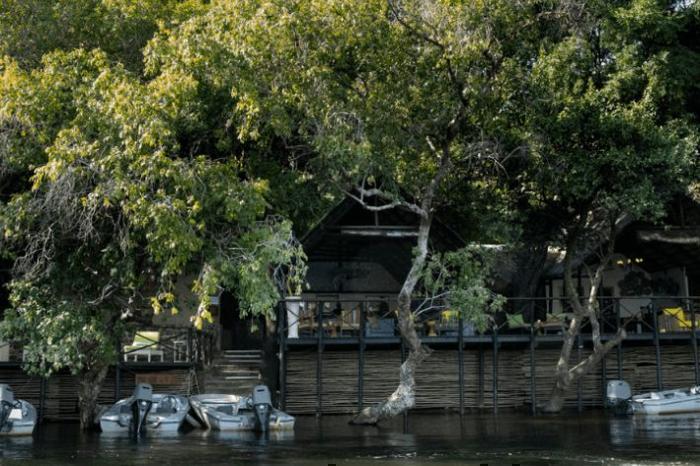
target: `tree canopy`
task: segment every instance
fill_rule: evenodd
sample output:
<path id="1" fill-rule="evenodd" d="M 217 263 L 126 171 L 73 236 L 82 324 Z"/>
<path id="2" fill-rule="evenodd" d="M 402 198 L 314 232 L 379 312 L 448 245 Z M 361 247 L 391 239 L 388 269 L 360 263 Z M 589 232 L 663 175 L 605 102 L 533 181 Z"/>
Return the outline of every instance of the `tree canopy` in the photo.
<path id="1" fill-rule="evenodd" d="M 420 228 L 413 264 L 400 294 L 402 334 L 416 363 L 427 355 L 413 329 L 409 300 L 421 280 L 425 289 L 450 287 L 442 278 L 453 277 L 453 298 L 472 310 L 499 303 L 486 289 L 485 270 L 470 250 L 435 256 L 429 249 L 430 225 L 436 212 L 446 212 L 470 239 L 562 243 L 571 254 L 622 216 L 658 218 L 665 200 L 697 180 L 697 86 L 696 3 L 655 0 L 580 1 L 342 0 L 286 0 L 156 1 L 86 0 L 77 2 L 7 2 L 0 19 L 0 243 L 14 264 L 13 301 L 2 332 L 35 345 L 28 363 L 45 373 L 65 365 L 82 372 L 81 352 L 94 343 L 106 349 L 119 334 L 122 322 L 146 310 L 177 312 L 184 307 L 175 293 L 175 281 L 185 279 L 200 298 L 192 317 L 197 327 L 210 318 L 209 299 L 221 286 L 236 291 L 243 313 L 269 314 L 280 295 L 273 269 L 303 272 L 303 255 L 291 231 L 303 232 L 338 196 L 348 195 L 372 211 L 399 207 L 414 213 Z M 54 334 L 80 341 L 70 356 L 47 351 Z M 73 308 L 62 324 L 33 325 L 60 317 Z M 108 349 L 93 352 L 105 364 L 111 356 Z M 101 326 L 105 334 L 79 330 Z M 410 405 L 411 390 L 400 393 Z"/>

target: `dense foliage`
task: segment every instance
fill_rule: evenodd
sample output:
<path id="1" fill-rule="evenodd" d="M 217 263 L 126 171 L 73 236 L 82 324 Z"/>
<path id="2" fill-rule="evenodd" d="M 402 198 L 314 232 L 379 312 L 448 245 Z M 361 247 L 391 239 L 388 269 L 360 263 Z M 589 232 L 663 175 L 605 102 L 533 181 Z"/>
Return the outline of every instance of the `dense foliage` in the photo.
<path id="1" fill-rule="evenodd" d="M 484 261 L 468 249 L 438 256 L 429 250 L 430 223 L 439 211 L 472 240 L 534 244 L 540 256 L 549 244 L 565 245 L 571 255 L 602 239 L 619 218 L 658 218 L 667 200 L 697 180 L 697 41 L 698 5 L 694 2 L 631 0 L 582 2 L 575 0 L 478 1 L 444 0 L 279 0 L 161 1 L 83 0 L 74 2 L 7 1 L 0 12 L 0 241 L 3 254 L 14 262 L 13 306 L 0 330 L 5 337 L 25 340 L 31 353 L 26 363 L 43 374 L 67 366 L 78 372 L 109 363 L 123 323 L 152 310 L 176 313 L 188 307 L 177 294 L 175 283 L 184 280 L 199 298 L 191 316 L 198 327 L 210 318 L 209 299 L 221 287 L 235 291 L 244 314 L 268 315 L 280 295 L 279 272 L 304 273 L 304 256 L 291 231 L 302 232 L 342 195 L 352 196 L 370 210 L 400 207 L 415 214 L 420 227 L 414 262 L 402 292 L 410 297 L 417 282 L 436 295 L 451 287 L 450 306 L 479 321 L 486 306 L 502 303 L 488 291 Z M 298 275 L 288 277 L 289 292 L 299 292 Z M 94 348 L 95 363 L 81 360 L 87 348 Z M 51 346 L 60 340 L 76 342 L 70 345 Z"/>

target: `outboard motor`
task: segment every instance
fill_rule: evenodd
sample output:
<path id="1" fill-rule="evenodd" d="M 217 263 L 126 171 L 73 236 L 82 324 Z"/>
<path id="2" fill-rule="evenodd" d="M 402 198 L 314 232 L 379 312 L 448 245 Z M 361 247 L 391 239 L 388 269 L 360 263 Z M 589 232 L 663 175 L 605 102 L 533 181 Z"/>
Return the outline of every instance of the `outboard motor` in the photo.
<path id="1" fill-rule="evenodd" d="M 270 391 L 268 387 L 264 385 L 258 385 L 253 388 L 252 399 L 253 408 L 255 412 L 259 427 L 262 432 L 266 432 L 269 427 L 270 416 L 272 412 L 272 404 Z"/>
<path id="2" fill-rule="evenodd" d="M 606 407 L 612 409 L 615 414 L 626 414 L 629 410 L 629 402 L 632 396 L 630 385 L 626 382 L 622 380 L 612 380 L 607 383 L 606 396 Z"/>
<path id="3" fill-rule="evenodd" d="M 153 403 L 152 394 L 152 389 L 151 385 L 143 383 L 145 384 L 138 384 L 135 388 L 132 396 L 133 400 L 131 407 L 132 411 L 131 425 L 130 427 L 132 435 L 139 437 L 145 430 L 145 423 Z"/>
<path id="4" fill-rule="evenodd" d="M 8 430 L 11 426 L 9 418 L 13 408 L 15 407 L 15 403 L 14 394 L 9 385 L 4 384 L 0 384 L 0 432 Z"/>

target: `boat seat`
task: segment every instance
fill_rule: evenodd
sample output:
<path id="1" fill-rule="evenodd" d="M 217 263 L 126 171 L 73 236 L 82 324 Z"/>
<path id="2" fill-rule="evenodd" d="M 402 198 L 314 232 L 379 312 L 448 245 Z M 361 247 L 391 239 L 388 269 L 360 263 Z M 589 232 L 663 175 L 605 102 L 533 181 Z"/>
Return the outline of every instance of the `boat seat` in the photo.
<path id="1" fill-rule="evenodd" d="M 158 414 L 169 414 L 177 412 L 176 402 L 174 398 L 170 396 L 164 398 L 159 402 L 157 407 L 155 411 Z"/>
<path id="2" fill-rule="evenodd" d="M 228 415 L 234 415 L 238 413 L 234 412 L 233 406 L 229 405 L 224 405 L 226 406 L 220 406 L 216 407 L 216 411 Z"/>

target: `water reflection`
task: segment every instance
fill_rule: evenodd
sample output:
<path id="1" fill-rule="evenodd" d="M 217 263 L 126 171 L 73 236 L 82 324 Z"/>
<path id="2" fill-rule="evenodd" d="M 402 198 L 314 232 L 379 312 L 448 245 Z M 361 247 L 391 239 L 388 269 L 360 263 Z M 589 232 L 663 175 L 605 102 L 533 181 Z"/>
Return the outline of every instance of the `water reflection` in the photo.
<path id="1" fill-rule="evenodd" d="M 290 442 L 294 440 L 294 431 L 272 431 L 264 432 L 242 431 L 197 431 L 196 435 L 216 441 L 235 443 L 243 443 L 256 444 L 264 446 L 271 442 Z"/>
<path id="2" fill-rule="evenodd" d="M 533 417 L 523 413 L 471 414 L 461 418 L 455 414 L 416 414 L 374 427 L 349 426 L 346 416 L 317 418 L 299 416 L 295 432 L 226 432 L 191 430 L 172 435 L 149 435 L 137 442 L 126 436 L 81 433 L 76 424 L 45 424 L 36 432 L 34 438 L 0 438 L 0 461 L 20 459 L 23 464 L 35 462 L 45 463 L 125 464 L 176 463 L 217 464 L 224 462 L 238 464 L 290 464 L 295 465 L 372 464 L 379 458 L 383 464 L 528 464 L 545 462 L 551 464 L 591 463 L 622 464 L 695 463 L 700 456 L 700 415 L 649 417 L 610 417 L 601 411 L 579 414 Z"/>
<path id="3" fill-rule="evenodd" d="M 611 442 L 615 445 L 624 446 L 634 446 L 640 442 L 651 441 L 658 443 L 671 443 L 676 444 L 681 437 L 690 445 L 697 445 L 700 440 L 700 414 L 649 415 L 640 415 L 625 417 L 615 417 L 610 419 L 609 428 Z"/>
<path id="4" fill-rule="evenodd" d="M 0 459 L 21 459 L 25 457 L 25 452 L 33 447 L 34 440 L 32 436 L 2 436 L 0 439 Z"/>

